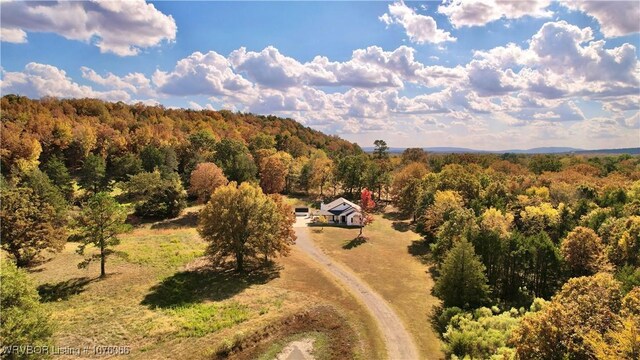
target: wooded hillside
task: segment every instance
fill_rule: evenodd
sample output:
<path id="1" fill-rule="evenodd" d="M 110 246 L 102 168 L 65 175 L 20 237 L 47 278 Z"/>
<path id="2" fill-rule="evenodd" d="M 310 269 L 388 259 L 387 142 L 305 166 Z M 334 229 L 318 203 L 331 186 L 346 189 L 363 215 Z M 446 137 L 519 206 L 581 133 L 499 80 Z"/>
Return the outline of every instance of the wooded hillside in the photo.
<path id="1" fill-rule="evenodd" d="M 36 100 L 14 95 L 6 95 L 1 99 L 2 141 L 1 151 L 2 173 L 6 175 L 19 162 L 43 161 L 54 155 L 63 157 L 70 169 L 77 169 L 89 153 L 94 153 L 108 160 L 114 157 L 129 153 L 138 154 L 149 144 L 158 148 L 172 147 L 176 152 L 181 171 L 189 155 L 187 149 L 190 145 L 189 137 L 198 134 L 220 141 L 224 138 L 238 140 L 247 145 L 257 134 L 266 134 L 275 137 L 277 150 L 288 152 L 294 157 L 307 156 L 312 149 L 323 149 L 331 156 L 344 155 L 361 152 L 358 145 L 350 143 L 335 136 L 329 136 L 304 126 L 291 119 L 230 112 L 225 110 L 218 111 L 202 110 L 169 109 L 162 106 L 149 106 L 141 104 L 129 105 L 121 102 L 111 103 L 93 99 L 64 99 L 46 98 Z"/>

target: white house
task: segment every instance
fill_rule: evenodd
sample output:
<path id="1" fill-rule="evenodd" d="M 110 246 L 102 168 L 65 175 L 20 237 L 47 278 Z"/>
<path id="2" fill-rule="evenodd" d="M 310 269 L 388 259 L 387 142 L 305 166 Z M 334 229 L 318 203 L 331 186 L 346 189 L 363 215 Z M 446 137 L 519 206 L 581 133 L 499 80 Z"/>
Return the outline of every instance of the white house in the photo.
<path id="1" fill-rule="evenodd" d="M 339 198 L 327 204 L 321 203 L 319 213 L 316 215 L 325 217 L 330 223 L 343 224 L 349 226 L 361 226 L 362 222 L 362 215 L 360 206 L 343 198 Z"/>

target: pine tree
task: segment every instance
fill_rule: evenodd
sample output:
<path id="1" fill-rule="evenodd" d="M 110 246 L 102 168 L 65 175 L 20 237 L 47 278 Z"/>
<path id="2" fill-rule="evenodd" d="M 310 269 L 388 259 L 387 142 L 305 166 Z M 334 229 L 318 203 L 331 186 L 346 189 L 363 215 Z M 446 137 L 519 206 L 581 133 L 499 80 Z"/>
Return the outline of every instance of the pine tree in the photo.
<path id="1" fill-rule="evenodd" d="M 487 297 L 488 289 L 484 266 L 475 252 L 472 244 L 463 238 L 457 242 L 454 246 L 447 254 L 444 260 L 440 276 L 436 282 L 434 290 L 436 295 L 443 299 L 445 307 L 455 306 L 469 308 L 482 304 Z"/>
<path id="2" fill-rule="evenodd" d="M 105 266 L 107 256 L 114 252 L 109 248 L 119 244 L 118 234 L 128 231 L 129 227 L 125 222 L 127 215 L 123 207 L 114 200 L 109 194 L 103 192 L 96 194 L 89 199 L 77 219 L 77 222 L 80 229 L 79 233 L 74 237 L 81 242 L 77 252 L 82 255 L 87 245 L 93 245 L 98 248 L 100 252 L 86 259 L 77 266 L 81 268 L 88 266 L 91 261 L 99 258 L 101 263 L 101 273 L 100 277 L 106 277 Z"/>

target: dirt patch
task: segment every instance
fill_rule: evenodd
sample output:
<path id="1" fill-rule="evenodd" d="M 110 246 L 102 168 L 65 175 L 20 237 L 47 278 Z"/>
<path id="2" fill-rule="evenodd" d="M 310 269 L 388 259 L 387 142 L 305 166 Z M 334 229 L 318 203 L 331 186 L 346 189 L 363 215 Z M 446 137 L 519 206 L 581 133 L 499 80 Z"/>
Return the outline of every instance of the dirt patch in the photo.
<path id="1" fill-rule="evenodd" d="M 313 346 L 315 339 L 311 338 L 306 338 L 291 342 L 279 353 L 275 360 L 313 360 L 315 359 L 313 355 L 312 356 Z"/>
<path id="2" fill-rule="evenodd" d="M 279 322 L 269 325 L 247 337 L 236 339 L 234 343 L 220 349 L 213 359 L 256 359 L 275 341 L 300 333 L 315 331 L 324 333 L 328 336 L 329 352 L 327 358 L 336 360 L 348 358 L 353 358 L 356 341 L 356 334 L 345 319 L 331 306 L 322 305 L 285 318 Z"/>

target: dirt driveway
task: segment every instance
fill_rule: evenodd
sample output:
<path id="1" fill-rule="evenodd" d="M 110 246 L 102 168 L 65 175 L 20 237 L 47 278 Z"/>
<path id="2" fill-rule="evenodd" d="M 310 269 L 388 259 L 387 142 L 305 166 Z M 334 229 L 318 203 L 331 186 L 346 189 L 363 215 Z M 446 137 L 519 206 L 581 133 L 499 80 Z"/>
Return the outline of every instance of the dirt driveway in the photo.
<path id="1" fill-rule="evenodd" d="M 294 226 L 297 237 L 296 245 L 313 259 L 319 263 L 340 282 L 347 286 L 352 293 L 365 304 L 376 320 L 384 337 L 389 359 L 396 360 L 413 360 L 419 358 L 418 352 L 413 340 L 400 319 L 383 298 L 352 272 L 342 267 L 321 251 L 313 242 L 310 235 L 310 229 L 307 225 L 309 219 L 298 217 Z"/>

